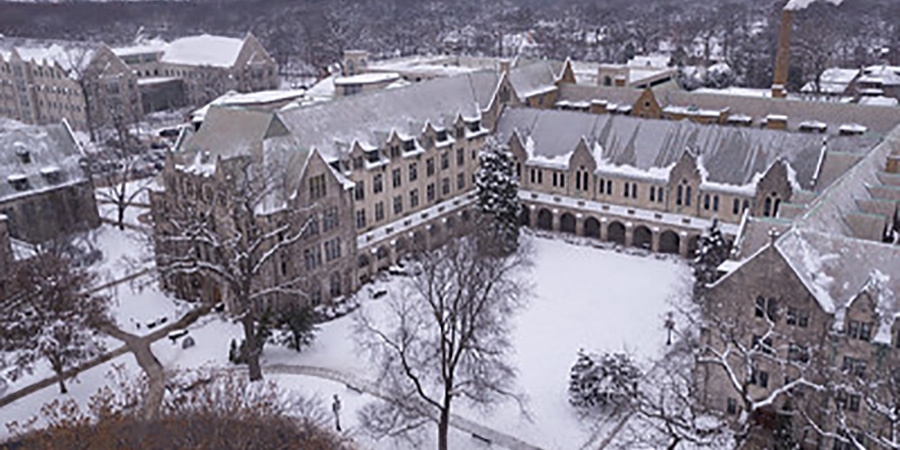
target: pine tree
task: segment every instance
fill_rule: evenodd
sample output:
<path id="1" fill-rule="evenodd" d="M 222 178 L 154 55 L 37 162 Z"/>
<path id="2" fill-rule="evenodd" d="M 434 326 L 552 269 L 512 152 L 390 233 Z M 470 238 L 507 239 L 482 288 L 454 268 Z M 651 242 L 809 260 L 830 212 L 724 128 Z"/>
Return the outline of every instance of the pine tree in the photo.
<path id="1" fill-rule="evenodd" d="M 577 360 L 570 372 L 570 378 L 568 391 L 570 404 L 584 411 L 607 409 L 617 410 L 621 407 L 629 404 L 637 397 L 637 383 L 642 374 L 631 357 L 622 353 L 606 353 L 599 356 L 591 355 L 580 349 Z"/>
<path id="2" fill-rule="evenodd" d="M 504 249 L 509 252 L 515 251 L 518 247 L 520 205 L 518 195 L 518 182 L 516 178 L 513 157 L 506 147 L 500 145 L 492 139 L 488 139 L 479 157 L 480 166 L 476 178 L 476 186 L 478 198 L 477 203 L 483 218 L 488 222 L 488 226 L 493 232 L 489 236 L 499 238 L 505 243 Z"/>
<path id="3" fill-rule="evenodd" d="M 713 219 L 712 224 L 700 237 L 694 260 L 692 264 L 695 276 L 694 295 L 695 299 L 699 299 L 705 291 L 707 285 L 716 281 L 718 277 L 718 268 L 723 262 L 727 260 L 730 252 L 730 245 L 724 238 L 719 228 L 717 219 Z"/>
<path id="4" fill-rule="evenodd" d="M 313 308 L 307 305 L 300 306 L 292 303 L 277 313 L 276 328 L 279 332 L 273 335 L 275 342 L 298 352 L 312 343 L 318 330 L 317 326 L 318 320 L 318 316 Z"/>
<path id="5" fill-rule="evenodd" d="M 568 390 L 570 403 L 577 408 L 590 408 L 594 407 L 596 384 L 597 379 L 596 372 L 596 368 L 593 360 L 590 355 L 579 349 L 577 361 L 570 370 L 570 377 Z"/>

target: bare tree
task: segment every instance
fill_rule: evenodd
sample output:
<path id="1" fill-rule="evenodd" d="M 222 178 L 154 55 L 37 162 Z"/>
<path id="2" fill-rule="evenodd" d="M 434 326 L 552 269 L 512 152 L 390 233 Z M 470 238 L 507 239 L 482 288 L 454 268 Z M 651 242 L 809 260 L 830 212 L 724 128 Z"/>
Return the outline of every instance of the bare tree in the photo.
<path id="1" fill-rule="evenodd" d="M 100 201 L 114 205 L 116 209 L 116 215 L 115 224 L 120 230 L 124 229 L 126 211 L 133 206 L 139 197 L 146 194 L 154 180 L 146 170 L 148 166 L 144 158 L 145 154 L 135 140 L 126 132 L 123 137 L 116 141 L 110 149 L 90 156 L 94 165 L 100 169 L 96 172 L 91 174 L 96 185 L 100 187 L 96 192 Z"/>
<path id="2" fill-rule="evenodd" d="M 103 343 L 96 337 L 96 331 L 109 321 L 108 312 L 108 299 L 100 294 L 90 292 L 95 276 L 79 265 L 65 253 L 61 244 L 51 243 L 34 247 L 32 257 L 15 265 L 9 279 L 9 294 L 0 300 L 0 349 L 14 355 L 14 376 L 31 370 L 35 362 L 42 359 L 47 361 L 58 378 L 60 393 L 67 393 L 64 376 L 66 370 L 103 352 Z"/>
<path id="3" fill-rule="evenodd" d="M 529 294 L 528 284 L 520 276 L 529 267 L 530 257 L 526 247 L 507 255 L 495 239 L 473 237 L 464 232 L 436 250 L 418 252 L 410 265 L 411 276 L 406 280 L 402 291 L 390 297 L 383 312 L 360 315 L 357 323 L 359 344 L 379 368 L 379 380 L 391 400 L 383 407 L 372 410 L 364 422 L 380 435 L 395 434 L 434 421 L 438 428 L 438 448 L 446 450 L 452 406 L 458 398 L 486 408 L 504 397 L 522 401 L 511 389 L 516 372 L 506 358 L 512 345 L 509 339 L 511 317 L 521 307 Z"/>
<path id="4" fill-rule="evenodd" d="M 259 162 L 246 155 L 217 161 L 224 174 L 217 185 L 205 187 L 200 195 L 190 198 L 173 193 L 167 195 L 175 205 L 166 205 L 166 217 L 156 217 L 164 223 L 157 225 L 157 265 L 164 280 L 176 284 L 181 277 L 202 276 L 223 289 L 230 300 L 229 305 L 233 313 L 240 317 L 244 329 L 245 347 L 244 357 L 248 364 L 251 381 L 263 378 L 258 360 L 268 335 L 266 319 L 271 305 L 283 302 L 303 302 L 309 299 L 306 284 L 309 273 L 287 262 L 298 259 L 297 244 L 309 233 L 318 232 L 318 203 L 302 207 L 289 193 L 283 163 L 273 161 Z"/>

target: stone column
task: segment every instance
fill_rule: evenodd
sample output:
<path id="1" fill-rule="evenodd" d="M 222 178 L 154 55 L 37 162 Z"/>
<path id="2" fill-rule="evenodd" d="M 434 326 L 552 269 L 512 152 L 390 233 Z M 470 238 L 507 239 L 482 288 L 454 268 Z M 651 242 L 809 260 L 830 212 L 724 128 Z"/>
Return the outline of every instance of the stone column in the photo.
<path id="1" fill-rule="evenodd" d="M 601 241 L 608 241 L 608 228 L 609 222 L 607 218 L 605 217 L 601 217 L 600 220 L 600 237 Z"/>
<path id="2" fill-rule="evenodd" d="M 560 213 L 559 209 L 555 208 L 550 210 L 553 216 L 552 219 L 552 231 L 559 231 L 560 229 Z"/>
<path id="3" fill-rule="evenodd" d="M 576 213 L 575 216 L 576 221 L 575 226 L 575 234 L 578 236 L 584 236 L 584 215 L 580 213 Z"/>
<path id="4" fill-rule="evenodd" d="M 650 230 L 652 231 L 651 244 L 651 248 L 652 252 L 657 253 L 659 252 L 660 239 L 661 235 L 661 231 L 659 227 L 654 227 Z"/>
<path id="5" fill-rule="evenodd" d="M 625 238 L 624 247 L 631 247 L 633 244 L 634 224 L 631 222 L 625 222 Z"/>
<path id="6" fill-rule="evenodd" d="M 679 234 L 679 252 L 682 257 L 688 258 L 688 233 L 682 230 Z"/>
<path id="7" fill-rule="evenodd" d="M 537 214 L 535 205 L 531 204 L 526 206 L 529 212 L 527 220 L 527 226 L 530 228 L 535 228 L 536 220 L 537 220 L 535 216 Z"/>

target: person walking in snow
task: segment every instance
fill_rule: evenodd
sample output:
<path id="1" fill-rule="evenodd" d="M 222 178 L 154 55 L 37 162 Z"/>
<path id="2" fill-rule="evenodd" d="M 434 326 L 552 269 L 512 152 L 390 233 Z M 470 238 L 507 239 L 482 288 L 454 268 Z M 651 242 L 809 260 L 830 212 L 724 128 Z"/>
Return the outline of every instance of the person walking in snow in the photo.
<path id="1" fill-rule="evenodd" d="M 332 409 L 335 417 L 336 429 L 339 433 L 343 430 L 341 428 L 339 415 L 341 407 L 341 403 L 337 394 L 334 394 L 333 398 L 334 400 L 332 405 Z"/>

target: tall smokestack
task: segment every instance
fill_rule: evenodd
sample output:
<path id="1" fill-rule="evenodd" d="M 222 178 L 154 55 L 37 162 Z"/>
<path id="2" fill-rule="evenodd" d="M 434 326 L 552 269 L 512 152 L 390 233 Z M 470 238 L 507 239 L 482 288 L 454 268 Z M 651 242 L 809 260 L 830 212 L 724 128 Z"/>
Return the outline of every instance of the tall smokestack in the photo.
<path id="1" fill-rule="evenodd" d="M 772 98 L 782 98 L 786 97 L 786 86 L 788 78 L 790 59 L 790 45 L 792 30 L 792 10 L 789 5 L 782 12 L 777 51 L 772 91 Z"/>

